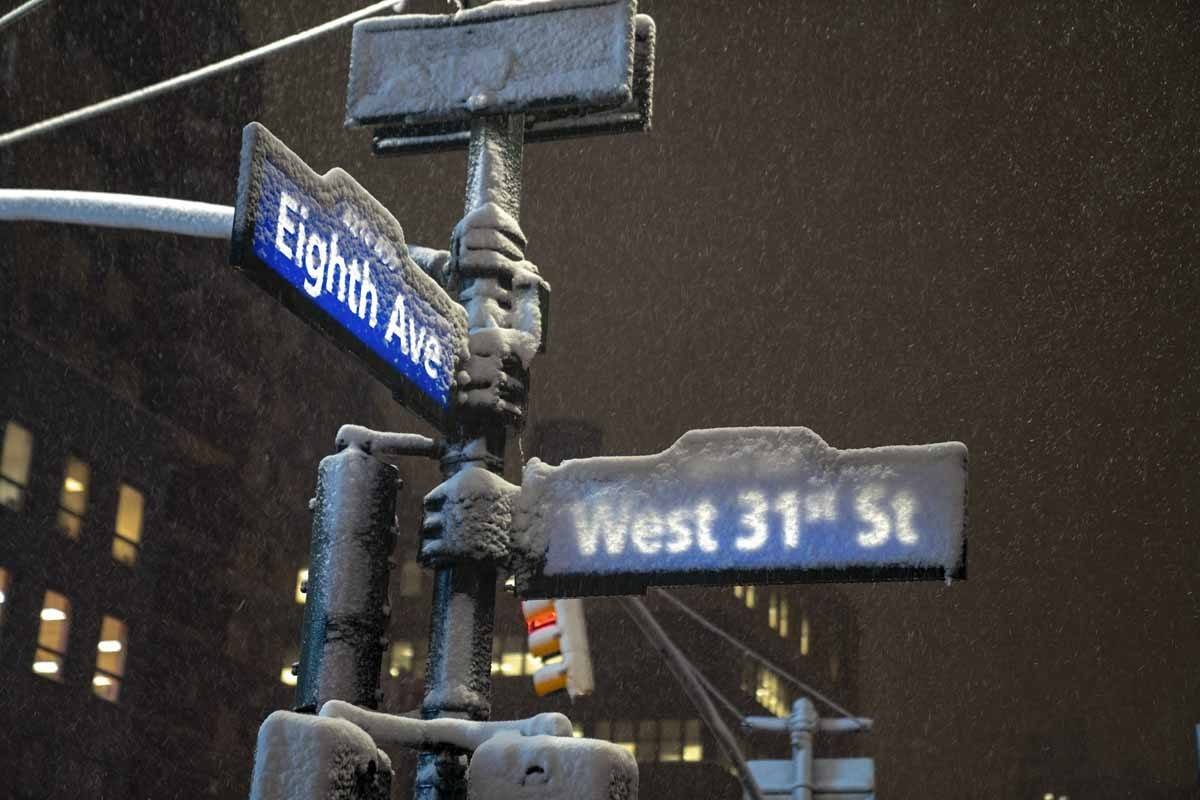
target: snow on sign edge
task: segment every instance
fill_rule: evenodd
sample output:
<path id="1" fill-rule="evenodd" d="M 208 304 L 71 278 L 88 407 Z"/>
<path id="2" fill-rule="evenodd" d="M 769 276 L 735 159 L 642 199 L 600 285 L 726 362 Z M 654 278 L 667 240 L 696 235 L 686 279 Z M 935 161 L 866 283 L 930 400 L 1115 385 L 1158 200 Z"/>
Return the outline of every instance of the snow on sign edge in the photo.
<path id="1" fill-rule="evenodd" d="M 819 475 L 863 481 L 920 471 L 916 485 L 944 509 L 944 543 L 935 557 L 897 561 L 894 565 L 875 566 L 918 569 L 939 568 L 948 578 L 963 568 L 967 462 L 967 447 L 960 442 L 839 450 L 828 445 L 817 433 L 802 427 L 756 427 L 688 431 L 668 449 L 658 454 L 623 457 L 600 457 L 569 460 L 556 467 L 532 458 L 525 467 L 523 483 L 514 511 L 513 549 L 550 578 L 571 578 L 575 575 L 551 575 L 546 563 L 553 537 L 565 536 L 560 530 L 551 530 L 571 502 L 602 495 L 613 497 L 624 491 L 638 500 L 658 499 L 665 493 L 678 497 L 686 495 L 689 480 L 698 485 L 715 480 L 731 484 L 739 480 L 767 481 Z M 851 561 L 842 566 L 858 566 Z"/>
<path id="2" fill-rule="evenodd" d="M 629 101 L 633 90 L 635 7 L 633 0 L 496 0 L 488 5 L 448 15 L 415 14 L 367 19 L 354 25 L 347 92 L 345 125 L 350 126 L 401 122 L 407 124 L 439 123 L 469 118 L 477 113 L 517 113 L 539 109 L 571 107 L 579 110 L 613 108 Z M 470 51 L 455 45 L 468 27 L 477 34 Z"/>

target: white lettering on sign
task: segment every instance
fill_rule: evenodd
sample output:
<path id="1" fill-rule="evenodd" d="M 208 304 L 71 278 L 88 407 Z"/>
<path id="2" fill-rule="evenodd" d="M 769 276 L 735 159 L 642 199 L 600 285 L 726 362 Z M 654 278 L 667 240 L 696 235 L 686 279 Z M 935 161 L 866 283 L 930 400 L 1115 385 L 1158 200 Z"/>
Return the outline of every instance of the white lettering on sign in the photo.
<path id="1" fill-rule="evenodd" d="M 678 555 L 697 549 L 707 553 L 716 552 L 721 546 L 712 534 L 719 517 L 717 508 L 707 499 L 694 506 L 661 511 L 654 508 L 642 508 L 635 513 L 628 503 L 618 506 L 607 502 L 575 503 L 571 509 L 578 551 L 582 556 L 621 555 L 629 547 L 632 552 L 649 555 L 664 551 Z M 760 490 L 744 490 L 737 495 L 740 514 L 732 548 L 742 552 L 756 552 L 776 539 L 788 550 L 800 548 L 805 524 L 838 523 L 837 492 L 831 488 L 823 488 L 804 496 L 804 507 L 814 511 L 801 520 L 801 493 L 786 490 L 772 497 Z M 869 485 L 852 494 L 850 503 L 859 526 L 853 537 L 859 547 L 869 549 L 880 547 L 894 538 L 903 545 L 915 546 L 921 537 L 912 522 L 917 510 L 917 501 L 910 491 L 901 490 L 888 497 L 884 485 Z"/>
<path id="2" fill-rule="evenodd" d="M 339 234 L 332 234 L 328 241 L 316 233 L 307 233 L 305 223 L 310 217 L 310 210 L 286 192 L 281 192 L 274 243 L 276 249 L 307 276 L 302 285 L 305 292 L 314 299 L 324 293 L 333 296 L 353 314 L 376 329 L 379 322 L 379 292 L 373 277 L 369 260 L 353 258 L 347 262 L 339 248 Z M 403 355 L 422 368 L 431 379 L 437 379 L 442 361 L 441 346 L 435 335 L 406 309 L 404 296 L 397 294 L 385 331 L 384 342 L 390 344 L 395 339 Z M 343 211 L 342 220 L 355 236 L 384 260 L 395 257 L 394 248 L 370 232 L 369 226 L 348 211 Z"/>
<path id="3" fill-rule="evenodd" d="M 579 591 L 582 596 L 675 582 L 717 584 L 796 579 L 891 575 L 916 579 L 963 574 L 967 452 L 960 442 L 850 450 L 833 449 L 807 428 L 730 428 L 688 432 L 666 450 L 650 455 L 574 459 L 555 466 L 533 459 L 526 466 L 518 500 L 514 503 L 512 547 L 531 567 L 517 582 L 519 592 Z"/>

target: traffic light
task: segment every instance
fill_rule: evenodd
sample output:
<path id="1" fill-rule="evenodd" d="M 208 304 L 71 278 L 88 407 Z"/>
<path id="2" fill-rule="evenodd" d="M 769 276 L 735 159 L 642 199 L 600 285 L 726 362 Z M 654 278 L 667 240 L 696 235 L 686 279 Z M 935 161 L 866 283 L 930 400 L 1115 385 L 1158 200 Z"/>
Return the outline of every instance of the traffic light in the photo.
<path id="1" fill-rule="evenodd" d="M 540 697 L 565 689 L 571 698 L 589 694 L 595 687 L 581 599 L 560 600 L 534 600 L 521 602 L 527 628 L 530 654 L 547 662 L 533 674 L 534 690 Z"/>

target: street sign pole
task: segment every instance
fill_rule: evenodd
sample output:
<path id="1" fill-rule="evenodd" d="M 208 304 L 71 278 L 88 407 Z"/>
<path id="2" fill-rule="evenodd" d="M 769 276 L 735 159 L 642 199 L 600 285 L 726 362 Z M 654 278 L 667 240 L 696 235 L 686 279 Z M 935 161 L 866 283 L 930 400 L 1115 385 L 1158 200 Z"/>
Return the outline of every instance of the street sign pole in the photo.
<path id="1" fill-rule="evenodd" d="M 490 717 L 492 640 L 497 569 L 494 564 L 465 561 L 437 565 L 434 578 L 429 646 L 422 714 L 426 719 L 444 716 L 464 716 L 482 721 Z M 493 202 L 517 220 L 519 214 L 524 123 L 521 115 L 500 115 L 474 119 L 471 124 L 465 209 L 467 214 Z M 462 421 L 450 440 L 442 470 L 448 479 L 469 466 L 481 466 L 500 475 L 504 472 L 507 431 L 503 419 L 494 415 Z M 465 766 L 456 750 L 421 753 L 414 795 L 417 800 L 457 800 L 466 796 Z M 477 277 L 459 282 L 459 300 L 467 307 L 469 329 L 486 326 L 487 300 L 499 288 L 497 278 Z"/>

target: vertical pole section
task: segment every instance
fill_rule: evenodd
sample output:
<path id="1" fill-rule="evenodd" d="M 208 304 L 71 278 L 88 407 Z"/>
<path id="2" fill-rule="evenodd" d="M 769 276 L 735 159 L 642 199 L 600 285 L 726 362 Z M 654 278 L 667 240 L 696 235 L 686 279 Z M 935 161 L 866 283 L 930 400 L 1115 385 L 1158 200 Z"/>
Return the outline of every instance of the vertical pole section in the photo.
<path id="1" fill-rule="evenodd" d="M 336 699 L 371 708 L 378 707 L 380 670 L 389 613 L 387 594 L 389 558 L 393 546 L 396 493 L 400 483 L 398 470 L 351 445 L 323 459 L 319 465 L 313 524 L 296 703 L 299 710 L 316 712 L 326 700 Z"/>
<path id="2" fill-rule="evenodd" d="M 811 800 L 813 792 L 813 761 L 814 733 L 818 726 L 819 718 L 813 703 L 806 696 L 794 701 L 788 724 L 793 757 L 794 779 L 794 787 L 791 793 L 791 800 Z"/>
<path id="3" fill-rule="evenodd" d="M 435 572 L 429 649 L 422 714 L 425 719 L 448 716 L 487 720 L 491 709 L 491 664 L 496 575 L 496 565 L 468 562 L 439 565 Z M 472 121 L 466 196 L 466 213 L 492 201 L 518 219 L 520 204 L 524 119 L 519 115 L 480 118 Z M 501 419 L 485 419 L 468 422 L 452 436 L 442 468 L 447 479 L 466 466 L 480 466 L 503 474 L 507 432 Z M 467 796 L 465 755 L 451 750 L 420 753 L 414 795 L 415 800 L 464 800 Z M 470 331 L 496 326 L 502 322 L 491 318 L 485 299 L 495 293 L 486 291 L 467 292 L 478 284 L 496 283 L 491 277 L 462 280 L 457 293 L 471 297 L 466 303 Z"/>
<path id="4" fill-rule="evenodd" d="M 653 647 L 660 653 L 709 729 L 737 771 L 747 797 L 757 800 L 764 800 L 756 783 L 731 731 L 722 719 L 700 681 L 695 674 L 691 663 L 672 641 L 639 598 L 623 597 L 618 599 L 624 609 L 634 621 Z"/>

